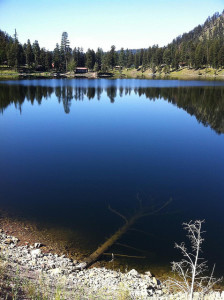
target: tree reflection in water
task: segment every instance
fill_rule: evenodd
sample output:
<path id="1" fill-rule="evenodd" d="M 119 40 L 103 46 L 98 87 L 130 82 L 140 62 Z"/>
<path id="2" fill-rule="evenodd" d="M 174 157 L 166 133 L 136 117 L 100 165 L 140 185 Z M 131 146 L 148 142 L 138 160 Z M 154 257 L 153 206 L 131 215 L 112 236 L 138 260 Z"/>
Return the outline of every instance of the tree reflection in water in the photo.
<path id="1" fill-rule="evenodd" d="M 195 116 L 199 122 L 205 126 L 209 126 L 219 134 L 224 133 L 224 87 L 216 86 L 186 87 L 171 87 L 167 88 L 149 87 L 117 87 L 116 84 L 105 87 L 92 87 L 74 86 L 68 85 L 52 87 L 53 86 L 30 85 L 14 84 L 0 83 L 0 110 L 2 115 L 9 105 L 14 104 L 20 111 L 22 114 L 22 105 L 25 100 L 34 104 L 35 100 L 40 105 L 43 100 L 48 100 L 54 93 L 57 98 L 59 103 L 63 103 L 64 110 L 66 114 L 70 114 L 71 105 L 72 101 L 83 101 L 86 97 L 90 100 L 95 99 L 100 100 L 102 93 L 105 93 L 109 99 L 111 103 L 115 103 L 116 98 L 120 98 L 129 95 L 133 93 L 140 97 L 143 96 L 151 101 L 155 101 L 158 99 L 163 99 L 184 110 L 191 115 Z"/>

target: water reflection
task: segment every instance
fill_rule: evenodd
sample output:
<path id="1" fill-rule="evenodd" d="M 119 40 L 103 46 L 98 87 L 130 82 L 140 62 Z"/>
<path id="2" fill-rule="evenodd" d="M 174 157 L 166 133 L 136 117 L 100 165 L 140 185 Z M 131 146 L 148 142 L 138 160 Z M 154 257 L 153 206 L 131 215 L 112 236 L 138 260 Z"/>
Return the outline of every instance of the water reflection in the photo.
<path id="1" fill-rule="evenodd" d="M 11 85 L 7 84 L 0 84 L 0 110 L 2 115 L 9 105 L 14 104 L 22 113 L 22 103 L 26 100 L 33 104 L 35 101 L 39 104 L 48 99 L 54 94 L 57 98 L 59 103 L 63 102 L 64 111 L 67 115 L 70 112 L 72 101 L 82 101 L 86 98 L 90 100 L 97 98 L 99 101 L 103 93 L 107 96 L 111 103 L 114 103 L 116 98 L 120 98 L 133 93 L 139 96 L 143 96 L 152 101 L 154 101 L 161 98 L 184 110 L 191 115 L 195 116 L 199 122 L 205 126 L 209 126 L 219 134 L 224 133 L 224 87 L 211 86 L 191 87 L 171 87 L 167 88 L 151 87 L 118 87 L 115 85 L 111 85 L 107 87 L 94 87 L 70 86 L 68 85 L 52 87 L 53 86 L 29 85 L 27 86 L 19 84 L 15 84 Z"/>
<path id="2" fill-rule="evenodd" d="M 168 263 L 173 260 L 173 242 L 183 240 L 181 226 L 182 222 L 196 219 L 206 219 L 206 241 L 211 262 L 216 262 L 220 270 L 224 269 L 223 257 L 224 241 L 219 239 L 224 229 L 223 210 L 223 194 L 224 167 L 223 156 L 224 142 L 223 135 L 219 135 L 198 125 L 195 119 L 219 133 L 224 133 L 224 87 L 215 83 L 161 81 L 101 80 L 25 80 L 0 83 L 0 135 L 1 139 L 0 156 L 0 206 L 16 215 L 50 228 L 58 228 L 71 233 L 65 237 L 72 252 L 76 247 L 88 254 L 121 226 L 122 221 L 108 210 L 107 203 L 126 216 L 136 208 L 136 193 L 140 194 L 146 207 L 150 198 L 160 201 L 166 201 L 171 195 L 174 200 L 168 209 L 173 213 L 142 219 L 136 225 L 136 229 L 150 233 L 144 237 L 137 232 L 131 231 L 120 242 L 156 254 L 157 258 L 142 262 L 142 267 L 147 268 L 154 261 Z M 132 261 L 132 268 L 141 263 Z M 116 246 L 113 253 L 123 250 Z M 18 108 L 22 115 L 15 111 L 14 106 Z"/>

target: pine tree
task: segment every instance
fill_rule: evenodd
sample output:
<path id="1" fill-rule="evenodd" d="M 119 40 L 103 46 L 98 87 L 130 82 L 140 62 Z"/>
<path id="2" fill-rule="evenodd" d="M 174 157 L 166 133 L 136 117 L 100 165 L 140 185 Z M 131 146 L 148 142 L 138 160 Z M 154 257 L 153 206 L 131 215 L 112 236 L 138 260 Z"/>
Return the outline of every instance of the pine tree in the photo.
<path id="1" fill-rule="evenodd" d="M 134 56 L 132 52 L 133 51 L 129 51 L 128 59 L 127 63 L 127 67 L 130 68 L 134 66 Z"/>
<path id="2" fill-rule="evenodd" d="M 52 67 L 52 55 L 50 51 L 46 51 L 45 56 L 45 70 L 49 71 Z"/>
<path id="3" fill-rule="evenodd" d="M 26 63 L 29 68 L 32 64 L 33 62 L 33 53 L 30 41 L 28 38 L 27 44 L 25 49 Z"/>
<path id="4" fill-rule="evenodd" d="M 142 67 L 142 72 L 144 72 L 146 70 L 148 62 L 147 64 L 147 53 L 145 50 L 143 54 Z"/>
<path id="5" fill-rule="evenodd" d="M 67 72 L 67 68 L 68 62 L 71 57 L 71 48 L 69 47 L 70 43 L 68 39 L 68 34 L 67 32 L 63 32 L 62 34 L 61 43 L 61 47 L 60 51 L 61 55 L 61 59 L 62 65 L 66 72 Z"/>
<path id="6" fill-rule="evenodd" d="M 43 48 L 41 48 L 40 53 L 40 63 L 43 69 L 45 69 L 46 59 L 46 50 Z"/>
<path id="7" fill-rule="evenodd" d="M 224 44 L 220 49 L 218 55 L 218 59 L 219 65 L 222 69 L 224 66 Z"/>
<path id="8" fill-rule="evenodd" d="M 138 51 L 137 51 L 134 56 L 134 65 L 136 69 L 138 69 L 140 65 L 140 55 Z"/>
<path id="9" fill-rule="evenodd" d="M 23 61 L 23 50 L 21 45 L 19 44 L 18 37 L 16 30 L 15 28 L 15 32 L 14 37 L 13 39 L 10 39 L 10 43 L 7 45 L 6 50 L 7 55 L 8 65 L 15 68 L 17 70 L 19 66 L 20 66 Z"/>
<path id="10" fill-rule="evenodd" d="M 86 54 L 86 62 L 85 64 L 88 69 L 93 70 L 95 63 L 95 54 L 94 50 L 88 49 L 87 53 Z"/>
<path id="11" fill-rule="evenodd" d="M 166 48 L 163 53 L 163 62 L 168 65 L 172 64 L 171 63 L 171 58 L 172 60 L 171 56 L 171 52 L 169 48 Z"/>
<path id="12" fill-rule="evenodd" d="M 213 51 L 212 56 L 212 64 L 213 68 L 218 68 L 219 64 L 218 59 L 218 55 L 220 48 L 220 44 L 219 40 L 216 40 L 213 42 L 212 53 Z"/>
<path id="13" fill-rule="evenodd" d="M 94 69 L 95 71 L 99 71 L 101 69 L 103 54 L 103 50 L 100 48 L 98 48 L 95 56 L 96 64 L 95 62 Z"/>
<path id="14" fill-rule="evenodd" d="M 113 68 L 112 69 L 112 71 L 116 63 L 116 56 L 115 51 L 116 47 L 113 45 L 112 44 L 111 49 L 109 53 L 108 60 L 109 67 Z"/>
<path id="15" fill-rule="evenodd" d="M 12 41 L 12 39 L 9 35 L 4 32 L 0 30 L 0 64 L 6 63 L 6 62 L 8 59 L 8 53 L 9 45 Z"/>
<path id="16" fill-rule="evenodd" d="M 40 63 L 40 49 L 39 44 L 37 40 L 34 41 L 36 42 L 34 42 L 32 47 L 33 51 L 34 59 L 35 67 L 37 67 Z"/>
<path id="17" fill-rule="evenodd" d="M 121 68 L 123 68 L 125 64 L 125 57 L 124 48 L 121 48 L 119 55 L 119 62 L 118 63 Z"/>
<path id="18" fill-rule="evenodd" d="M 59 44 L 57 42 L 56 47 L 53 52 L 53 60 L 54 68 L 58 71 L 59 71 L 61 63 L 61 59 L 60 52 Z"/>

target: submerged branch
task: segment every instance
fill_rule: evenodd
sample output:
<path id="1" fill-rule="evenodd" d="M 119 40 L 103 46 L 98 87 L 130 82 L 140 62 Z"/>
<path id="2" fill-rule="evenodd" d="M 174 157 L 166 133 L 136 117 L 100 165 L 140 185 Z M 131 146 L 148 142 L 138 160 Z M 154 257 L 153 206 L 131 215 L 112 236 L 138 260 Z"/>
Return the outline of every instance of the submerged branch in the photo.
<path id="1" fill-rule="evenodd" d="M 138 256 L 126 255 L 122 254 L 108 253 L 103 253 L 103 255 L 108 256 L 115 256 L 122 257 L 133 258 L 144 259 L 147 257 L 143 256 Z"/>
<path id="2" fill-rule="evenodd" d="M 114 209 L 111 208 L 109 204 L 108 208 L 109 210 L 117 215 L 125 220 L 126 223 L 128 223 L 128 219 L 123 215 L 119 212 Z"/>
<path id="3" fill-rule="evenodd" d="M 144 250 L 137 248 L 124 244 L 120 243 L 116 243 L 116 245 L 118 245 L 122 247 L 129 248 L 127 249 L 135 250 L 135 251 L 147 254 L 151 254 L 151 253 L 145 250 Z"/>
<path id="4" fill-rule="evenodd" d="M 75 269 L 82 269 L 86 268 L 92 264 L 96 261 L 115 243 L 135 224 L 137 220 L 143 217 L 151 215 L 157 213 L 166 207 L 172 200 L 171 198 L 170 200 L 166 202 L 161 206 L 154 209 L 150 212 L 148 211 L 153 208 L 152 207 L 143 209 L 145 208 L 140 207 L 140 209 L 133 214 L 133 216 L 128 219 L 124 215 L 108 206 L 109 210 L 116 214 L 125 220 L 125 224 L 120 228 L 110 237 L 100 246 L 88 257 L 86 259 L 83 263 L 78 264 Z M 135 250 L 139 250 L 140 249 L 135 248 Z M 130 246 L 127 247 L 131 248 Z M 132 249 L 134 250 L 133 246 Z"/>

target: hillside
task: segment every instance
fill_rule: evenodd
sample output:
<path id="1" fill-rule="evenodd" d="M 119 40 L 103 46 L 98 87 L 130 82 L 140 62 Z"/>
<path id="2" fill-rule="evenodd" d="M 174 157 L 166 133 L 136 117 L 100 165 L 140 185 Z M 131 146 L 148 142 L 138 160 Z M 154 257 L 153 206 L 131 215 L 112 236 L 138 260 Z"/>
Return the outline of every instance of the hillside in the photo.
<path id="1" fill-rule="evenodd" d="M 224 12 L 220 13 L 215 13 L 212 17 L 208 17 L 204 24 L 199 25 L 189 32 L 177 37 L 169 44 L 165 47 L 161 47 L 154 45 L 146 49 L 127 49 L 121 48 L 119 51 L 115 46 L 111 46 L 111 51 L 105 52 L 100 48 L 95 51 L 89 48 L 85 53 L 82 48 L 71 49 L 69 45 L 68 33 L 63 31 L 60 47 L 58 43 L 53 51 L 46 50 L 45 48 L 40 48 L 38 41 L 36 39 L 33 43 L 29 40 L 23 45 L 19 42 L 16 30 L 13 38 L 0 29 L 0 65 L 11 67 L 20 73 L 49 72 L 63 73 L 76 71 L 76 67 L 86 67 L 90 71 L 105 73 L 115 69 L 122 73 L 124 69 L 129 69 L 136 70 L 142 74 L 149 69 L 151 74 L 165 74 L 169 75 L 172 72 L 177 71 L 183 67 L 196 70 L 205 68 L 220 69 L 224 69 Z M 0 72 L 2 77 L 4 77 L 3 72 Z"/>

